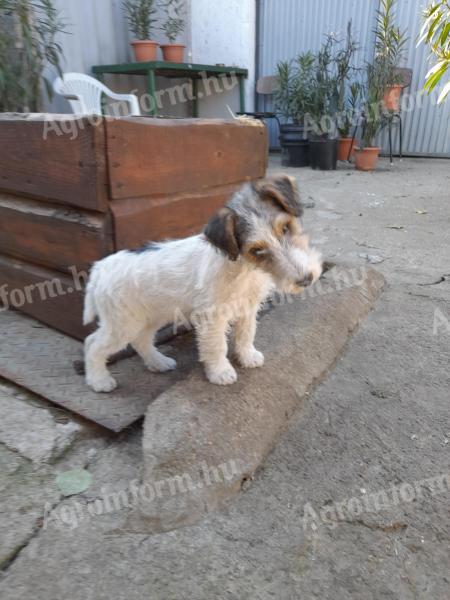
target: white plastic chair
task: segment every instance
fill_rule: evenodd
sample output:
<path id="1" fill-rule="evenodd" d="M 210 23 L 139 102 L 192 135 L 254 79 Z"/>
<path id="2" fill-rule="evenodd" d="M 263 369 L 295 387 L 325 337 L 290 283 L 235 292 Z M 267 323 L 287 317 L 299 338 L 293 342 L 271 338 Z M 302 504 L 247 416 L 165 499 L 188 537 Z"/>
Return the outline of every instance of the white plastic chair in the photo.
<path id="1" fill-rule="evenodd" d="M 53 86 L 56 93 L 61 95 L 67 99 L 70 104 L 72 109 L 75 114 L 87 114 L 102 115 L 101 99 L 103 94 L 112 99 L 129 103 L 130 115 L 137 116 L 141 115 L 138 99 L 134 94 L 118 94 L 113 92 L 102 83 L 93 77 L 80 73 L 66 73 L 62 78 L 58 77 L 54 82 Z"/>

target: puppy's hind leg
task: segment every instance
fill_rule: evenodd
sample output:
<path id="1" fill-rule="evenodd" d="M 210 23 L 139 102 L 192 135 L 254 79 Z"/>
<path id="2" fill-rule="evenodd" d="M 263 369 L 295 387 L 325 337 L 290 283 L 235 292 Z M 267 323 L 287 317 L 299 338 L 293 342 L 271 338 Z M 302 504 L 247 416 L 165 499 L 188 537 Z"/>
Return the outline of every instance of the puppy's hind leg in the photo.
<path id="1" fill-rule="evenodd" d="M 110 374 L 106 366 L 106 362 L 109 356 L 121 350 L 127 345 L 127 341 L 117 334 L 101 326 L 99 329 L 86 338 L 84 347 L 85 353 L 85 363 L 86 383 L 96 392 L 109 392 L 117 387 L 117 382 Z"/>
<path id="2" fill-rule="evenodd" d="M 165 372 L 173 370 L 176 368 L 177 364 L 175 360 L 159 352 L 154 345 L 154 340 L 156 333 L 156 329 L 152 326 L 150 326 L 141 331 L 137 338 L 132 342 L 132 346 L 141 357 L 148 369 L 152 372 Z"/>

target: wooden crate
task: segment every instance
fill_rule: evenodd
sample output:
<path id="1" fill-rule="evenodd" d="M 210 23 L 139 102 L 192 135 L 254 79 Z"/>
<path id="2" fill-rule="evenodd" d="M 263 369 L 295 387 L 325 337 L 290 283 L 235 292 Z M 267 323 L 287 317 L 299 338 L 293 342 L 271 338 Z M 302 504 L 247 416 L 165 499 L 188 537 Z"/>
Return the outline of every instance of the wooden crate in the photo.
<path id="1" fill-rule="evenodd" d="M 0 287 L 3 287 L 7 295 L 7 307 L 21 311 L 77 339 L 83 339 L 91 329 L 82 326 L 83 292 L 81 287 L 86 281 L 87 271 L 77 272 L 76 278 L 39 266 L 5 256 L 0 256 Z"/>
<path id="2" fill-rule="evenodd" d="M 93 261 L 114 251 L 115 247 L 113 236 L 111 213 L 98 213 L 83 211 L 70 207 L 7 194 L 0 192 L 0 254 L 8 255 L 60 271 L 68 273 L 71 266 L 76 266 L 81 269 L 88 269 Z"/>
<path id="3" fill-rule="evenodd" d="M 169 120 L 136 118 L 119 120 L 106 120 L 107 151 L 111 199 L 117 199 L 178 194 L 187 192 L 196 193 L 234 183 L 238 183 L 260 177 L 265 173 L 267 157 L 266 146 L 266 129 L 255 120 L 255 125 L 244 124 L 240 121 L 226 121 L 195 119 Z"/>
<path id="4" fill-rule="evenodd" d="M 95 126 L 89 118 L 72 118 L 68 115 L 26 115 L 3 113 L 0 117 L 0 189 L 8 192 L 100 212 L 108 212 L 108 189 L 105 148 L 105 125 L 103 119 L 97 121 Z"/>
<path id="5" fill-rule="evenodd" d="M 119 249 L 136 247 L 147 241 L 183 237 L 200 231 L 207 220 L 242 183 L 264 177 L 267 165 L 267 136 L 265 127 L 258 122 L 191 119 L 167 120 L 138 117 L 115 119 L 108 117 L 76 117 L 68 115 L 22 115 L 0 114 L 0 284 L 9 295 L 15 289 L 16 300 L 21 298 L 20 289 L 27 301 L 16 308 L 74 337 L 82 339 L 88 330 L 81 325 L 82 291 L 73 280 L 72 273 L 86 273 L 91 263 Z M 46 282 L 60 281 L 62 294 L 42 299 L 35 293 L 29 301 L 30 289 L 41 290 Z"/>
<path id="6" fill-rule="evenodd" d="M 214 212 L 222 206 L 237 188 L 240 185 L 233 184 L 210 189 L 197 194 L 193 193 L 151 197 L 133 198 L 112 201 L 110 205 L 114 223 L 116 248 L 121 249 L 138 247 L 150 239 L 157 241 L 165 239 L 174 239 L 198 233 L 202 226 Z"/>

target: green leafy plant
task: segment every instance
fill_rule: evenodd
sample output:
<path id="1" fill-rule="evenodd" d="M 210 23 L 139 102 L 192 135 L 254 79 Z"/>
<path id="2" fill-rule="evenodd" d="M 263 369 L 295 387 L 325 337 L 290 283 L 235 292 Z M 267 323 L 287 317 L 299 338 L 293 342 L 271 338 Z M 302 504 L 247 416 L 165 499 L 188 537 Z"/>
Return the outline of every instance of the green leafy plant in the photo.
<path id="1" fill-rule="evenodd" d="M 275 94 L 276 110 L 286 119 L 298 124 L 302 122 L 315 134 L 321 136 L 335 129 L 335 121 L 339 119 L 344 127 L 342 115 L 349 107 L 348 103 L 356 100 L 347 97 L 351 91 L 350 74 L 358 72 L 352 63 L 359 44 L 353 39 L 351 22 L 348 23 L 346 40 L 340 41 L 331 35 L 327 35 L 321 49 L 315 54 L 309 52 L 299 55 L 296 59 L 289 61 L 283 61 L 278 64 L 278 88 Z M 345 127 L 349 129 L 351 125 L 346 123 Z M 356 87 L 352 90 L 356 94 Z"/>
<path id="2" fill-rule="evenodd" d="M 185 30 L 185 25 L 184 12 L 185 8 L 183 0 L 166 0 L 160 4 L 166 15 L 166 19 L 160 28 L 164 32 L 170 43 L 174 44 L 177 38 Z"/>
<path id="3" fill-rule="evenodd" d="M 286 121 L 291 121 L 296 124 L 301 124 L 304 120 L 306 115 L 312 110 L 313 100 L 313 81 L 315 74 L 315 56 L 310 52 L 306 52 L 289 61 L 282 61 L 278 63 L 278 84 L 274 94 L 275 104 L 277 112 L 283 116 Z"/>
<path id="4" fill-rule="evenodd" d="M 322 122 L 323 117 L 335 113 L 337 105 L 337 89 L 336 80 L 333 68 L 334 63 L 333 52 L 334 38 L 327 36 L 326 40 L 317 55 L 310 52 L 300 54 L 296 59 L 289 61 L 283 61 L 278 64 L 278 88 L 275 93 L 276 110 L 287 120 L 291 120 L 296 124 L 302 124 L 307 128 L 313 130 L 315 134 L 321 135 L 326 132 Z"/>
<path id="5" fill-rule="evenodd" d="M 366 65 L 366 80 L 363 104 L 364 120 L 364 127 L 361 142 L 361 147 L 373 147 L 377 135 L 386 124 L 389 117 L 384 108 L 383 100 L 388 86 L 399 84 L 402 79 L 398 69 L 404 56 L 407 39 L 406 32 L 399 29 L 395 24 L 395 12 L 396 0 L 381 0 L 379 9 L 377 13 L 377 22 L 375 32 L 375 51 L 373 63 Z"/>
<path id="6" fill-rule="evenodd" d="M 377 12 L 377 19 L 375 31 L 375 56 L 374 61 L 377 66 L 377 77 L 381 78 L 385 88 L 391 85 L 397 84 L 401 82 L 401 76 L 396 72 L 405 54 L 405 47 L 408 39 L 406 35 L 406 31 L 401 31 L 399 27 L 395 26 L 395 14 L 396 0 L 381 0 L 380 8 Z"/>
<path id="7" fill-rule="evenodd" d="M 151 32 L 156 22 L 156 18 L 153 18 L 156 12 L 156 4 L 155 0 L 124 0 L 122 5 L 131 31 L 137 40 L 149 40 L 150 38 Z"/>
<path id="8" fill-rule="evenodd" d="M 358 109 L 362 91 L 362 84 L 358 81 L 354 81 L 349 88 L 349 94 L 344 99 L 344 104 L 340 105 L 340 109 L 337 115 L 337 126 L 340 137 L 345 138 L 349 137 L 352 125 L 353 125 L 358 115 Z"/>
<path id="9" fill-rule="evenodd" d="M 338 119 L 340 123 L 338 127 L 339 132 L 342 137 L 347 137 L 351 124 L 349 120 L 350 113 L 354 112 L 360 91 L 360 86 L 356 82 L 349 85 L 349 82 L 352 75 L 356 76 L 358 70 L 352 64 L 359 45 L 353 37 L 352 30 L 352 21 L 350 20 L 347 26 L 347 33 L 344 46 L 338 50 L 335 57 L 336 73 L 336 80 L 338 87 L 337 96 L 338 98 L 337 103 Z"/>
<path id="10" fill-rule="evenodd" d="M 382 108 L 382 104 L 385 88 L 385 72 L 383 66 L 375 61 L 373 64 L 368 64 L 366 68 L 366 84 L 364 104 L 364 120 L 363 133 L 361 141 L 361 147 L 373 147 L 377 135 L 385 125 L 387 118 Z"/>
<path id="11" fill-rule="evenodd" d="M 446 0 L 432 1 L 423 13 L 424 22 L 420 34 L 419 43 L 425 43 L 429 46 L 432 58 L 437 60 L 436 64 L 427 72 L 424 89 L 429 93 L 441 82 L 450 68 L 450 2 Z M 450 82 L 448 80 L 439 96 L 438 100 L 438 104 L 442 103 L 447 97 L 450 92 Z"/>
<path id="12" fill-rule="evenodd" d="M 53 95 L 51 83 L 43 74 L 46 64 L 54 67 L 61 76 L 61 67 L 62 49 L 56 38 L 59 33 L 65 32 L 65 25 L 51 0 L 0 0 L 0 111 L 33 112 L 41 110 L 42 98 L 41 87 L 43 83 L 49 97 Z"/>
<path id="13" fill-rule="evenodd" d="M 336 42 L 335 38 L 331 35 L 327 35 L 324 43 L 315 57 L 314 67 L 315 75 L 312 81 L 312 102 L 308 117 L 310 128 L 314 135 L 322 136 L 330 132 L 330 119 L 333 120 L 337 111 L 339 98 L 338 87 L 338 81 L 336 71 L 336 64 L 334 56 L 334 50 Z"/>

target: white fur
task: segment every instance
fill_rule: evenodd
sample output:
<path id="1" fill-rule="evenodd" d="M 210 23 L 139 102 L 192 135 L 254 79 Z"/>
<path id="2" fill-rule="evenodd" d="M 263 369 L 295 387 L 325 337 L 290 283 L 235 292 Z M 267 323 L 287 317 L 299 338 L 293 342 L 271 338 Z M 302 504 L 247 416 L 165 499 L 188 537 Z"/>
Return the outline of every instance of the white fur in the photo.
<path id="1" fill-rule="evenodd" d="M 300 202 L 295 182 L 289 177 L 279 176 L 256 186 L 248 184 L 233 196 L 228 205 L 213 217 L 203 234 L 176 241 L 167 242 L 141 252 L 121 251 L 94 264 L 87 287 L 84 314 L 85 325 L 99 317 L 99 329 L 85 340 L 86 381 L 96 392 L 109 392 L 118 385 L 106 368 L 107 358 L 131 343 L 150 371 L 168 371 L 176 367 L 176 361 L 160 353 L 153 344 L 157 330 L 170 323 L 192 323 L 196 330 L 200 359 L 210 382 L 222 385 L 233 384 L 238 376 L 229 360 L 227 336 L 231 325 L 235 325 L 235 351 L 237 360 L 244 367 L 251 368 L 263 366 L 264 356 L 254 348 L 257 314 L 261 304 L 275 287 L 287 292 L 297 293 L 320 277 L 322 267 L 319 253 L 309 247 L 307 236 L 302 235 L 300 222 L 295 233 L 288 230 L 277 236 L 273 228 L 277 218 L 285 208 L 284 201 L 290 203 L 288 214 L 300 214 Z M 266 243 L 262 256 L 246 253 L 244 246 Z"/>
<path id="2" fill-rule="evenodd" d="M 250 368 L 262 366 L 264 356 L 255 349 L 253 344 L 256 328 L 256 318 L 259 307 L 274 286 L 271 276 L 241 258 L 234 262 L 218 251 L 201 234 L 177 241 L 166 242 L 157 249 L 137 253 L 121 251 L 94 264 L 87 288 L 83 323 L 89 324 L 95 316 L 99 317 L 99 329 L 87 338 L 85 344 L 86 381 L 96 392 L 109 392 L 118 385 L 106 368 L 106 359 L 131 343 L 150 371 L 167 371 L 175 368 L 176 362 L 160 353 L 152 343 L 158 328 L 178 320 L 192 319 L 196 329 L 200 357 L 210 382 L 223 385 L 234 383 L 238 376 L 228 357 L 227 335 L 230 324 L 235 323 L 235 349 L 238 361 L 242 366 Z M 309 269 L 315 271 L 315 278 L 321 275 L 320 256 L 311 250 Z M 304 269 L 305 256 L 303 252 L 301 259 Z"/>

